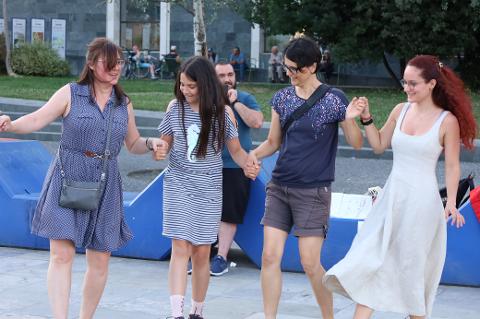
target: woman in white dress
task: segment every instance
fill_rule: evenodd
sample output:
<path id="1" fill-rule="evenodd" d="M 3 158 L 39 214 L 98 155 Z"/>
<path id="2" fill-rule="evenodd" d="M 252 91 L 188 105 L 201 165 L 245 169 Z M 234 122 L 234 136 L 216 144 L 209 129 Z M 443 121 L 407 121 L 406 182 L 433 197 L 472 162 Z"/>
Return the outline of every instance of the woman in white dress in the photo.
<path id="1" fill-rule="evenodd" d="M 471 149 L 476 135 L 476 125 L 470 99 L 464 89 L 463 83 L 449 67 L 443 65 L 435 56 L 421 55 L 410 60 L 405 68 L 403 83 L 408 102 L 398 104 L 392 111 L 384 126 L 379 130 L 375 127 L 368 107 L 362 112 L 361 121 L 365 128 L 367 138 L 375 153 L 381 153 L 391 145 L 394 157 L 392 170 L 383 190 L 377 199 L 345 258 L 329 270 L 323 278 L 324 283 L 331 291 L 344 295 L 357 303 L 354 319 L 370 318 L 374 310 L 396 312 L 410 315 L 410 318 L 424 318 L 430 315 L 443 268 L 446 252 L 446 219 L 451 216 L 452 224 L 461 227 L 466 222 L 455 206 L 456 195 L 460 173 L 459 155 L 461 142 L 467 148 Z M 445 157 L 445 174 L 448 197 L 446 207 L 443 208 L 438 189 L 435 170 L 438 159 L 443 150 Z"/>

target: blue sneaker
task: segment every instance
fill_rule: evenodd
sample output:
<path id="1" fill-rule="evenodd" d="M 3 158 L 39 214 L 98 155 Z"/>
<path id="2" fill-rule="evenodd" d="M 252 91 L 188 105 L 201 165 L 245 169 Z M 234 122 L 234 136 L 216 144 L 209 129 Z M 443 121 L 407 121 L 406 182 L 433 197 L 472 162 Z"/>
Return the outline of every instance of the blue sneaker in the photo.
<path id="1" fill-rule="evenodd" d="M 228 272 L 228 266 L 227 262 L 222 256 L 218 255 L 216 255 L 212 260 L 211 262 L 210 273 L 212 276 L 220 276 Z"/>

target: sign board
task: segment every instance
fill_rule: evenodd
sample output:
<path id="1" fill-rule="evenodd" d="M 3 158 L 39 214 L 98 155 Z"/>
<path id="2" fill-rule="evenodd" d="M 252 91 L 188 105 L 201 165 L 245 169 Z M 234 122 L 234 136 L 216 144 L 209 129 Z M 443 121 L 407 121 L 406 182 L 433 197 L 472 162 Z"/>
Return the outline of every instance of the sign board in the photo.
<path id="1" fill-rule="evenodd" d="M 52 48 L 58 53 L 61 58 L 65 59 L 66 41 L 66 20 L 64 19 L 52 19 Z"/>

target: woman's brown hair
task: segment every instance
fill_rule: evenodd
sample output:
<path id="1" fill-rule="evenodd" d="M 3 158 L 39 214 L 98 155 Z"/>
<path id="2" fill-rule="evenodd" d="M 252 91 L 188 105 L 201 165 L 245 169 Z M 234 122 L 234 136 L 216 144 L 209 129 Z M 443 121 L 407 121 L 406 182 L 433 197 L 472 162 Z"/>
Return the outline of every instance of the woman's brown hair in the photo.
<path id="1" fill-rule="evenodd" d="M 79 79 L 76 83 L 83 85 L 89 85 L 91 88 L 91 97 L 95 98 L 94 81 L 95 76 L 89 66 L 98 62 L 99 59 L 104 60 L 104 66 L 106 70 L 110 71 L 115 68 L 119 60 L 123 60 L 123 53 L 121 48 L 106 38 L 100 37 L 95 39 L 90 43 L 88 44 L 88 48 L 86 56 L 86 62 L 81 72 Z M 118 106 L 124 102 L 129 104 L 129 98 L 118 83 L 113 86 Z"/>

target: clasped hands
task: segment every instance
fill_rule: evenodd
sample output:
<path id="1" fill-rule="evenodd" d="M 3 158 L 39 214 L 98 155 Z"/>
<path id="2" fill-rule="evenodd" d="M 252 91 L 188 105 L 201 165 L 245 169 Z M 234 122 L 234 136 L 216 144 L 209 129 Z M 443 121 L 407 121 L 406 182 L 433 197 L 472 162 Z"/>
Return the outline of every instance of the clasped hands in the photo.
<path id="1" fill-rule="evenodd" d="M 245 176 L 253 180 L 257 177 L 260 171 L 261 163 L 252 151 L 250 151 L 246 159 L 246 160 L 245 164 L 243 168 Z"/>
<path id="2" fill-rule="evenodd" d="M 12 128 L 11 120 L 9 116 L 5 115 L 2 115 L 2 113 L 0 110 L 0 132 L 9 132 Z"/>
<path id="3" fill-rule="evenodd" d="M 168 154 L 170 147 L 169 143 L 162 139 L 158 138 L 152 138 L 150 139 L 151 143 L 152 152 L 152 158 L 157 161 L 162 160 L 164 160 Z"/>
<path id="4" fill-rule="evenodd" d="M 354 119 L 360 116 L 363 118 L 366 118 L 370 116 L 368 99 L 365 97 L 354 97 L 351 101 L 349 105 L 347 106 L 346 115 L 346 119 Z"/>

